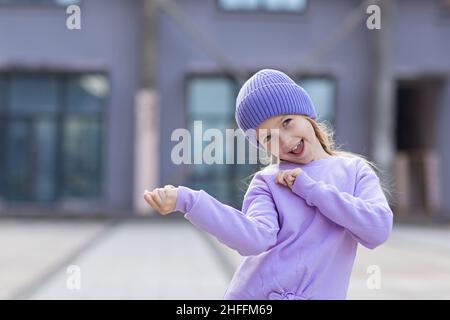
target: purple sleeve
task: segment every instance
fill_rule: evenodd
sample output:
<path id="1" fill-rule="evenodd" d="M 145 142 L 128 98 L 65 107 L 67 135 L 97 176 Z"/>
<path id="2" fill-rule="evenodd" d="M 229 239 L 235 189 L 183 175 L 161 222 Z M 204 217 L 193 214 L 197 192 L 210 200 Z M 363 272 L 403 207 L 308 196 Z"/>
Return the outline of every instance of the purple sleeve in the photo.
<path id="1" fill-rule="evenodd" d="M 267 250 L 271 247 L 276 244 L 277 234 L 279 230 L 278 219 L 278 215 L 271 195 L 264 180 L 256 174 L 246 193 L 243 203 L 242 212 L 236 209 L 222 203 L 211 196 L 203 190 L 195 190 L 182 186 L 178 187 L 176 210 L 181 211 L 184 215 L 192 224 L 216 237 L 220 241 L 231 248 L 238 251 L 242 256 L 256 255 Z"/>
<path id="2" fill-rule="evenodd" d="M 393 215 L 385 196 L 381 188 L 379 180 L 374 171 L 365 163 L 361 160 L 354 195 L 345 192 L 341 192 L 333 185 L 327 184 L 321 181 L 314 181 L 306 172 L 302 171 L 296 179 L 292 188 L 293 192 L 305 199 L 308 205 L 317 207 L 322 214 L 337 224 L 347 229 L 354 238 L 366 247 L 372 249 L 378 246 L 387 240 L 392 230 L 393 220 Z"/>

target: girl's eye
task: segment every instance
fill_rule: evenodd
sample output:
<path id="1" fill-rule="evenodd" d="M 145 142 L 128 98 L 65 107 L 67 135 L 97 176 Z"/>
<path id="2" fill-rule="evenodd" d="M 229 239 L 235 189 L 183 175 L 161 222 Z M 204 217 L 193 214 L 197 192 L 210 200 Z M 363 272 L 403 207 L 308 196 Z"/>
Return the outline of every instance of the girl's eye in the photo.
<path id="1" fill-rule="evenodd" d="M 290 123 L 291 119 L 292 118 L 289 118 L 283 121 L 283 126 L 286 126 Z"/>
<path id="2" fill-rule="evenodd" d="M 267 144 L 270 140 L 271 136 L 269 135 L 265 138 L 265 141 Z"/>

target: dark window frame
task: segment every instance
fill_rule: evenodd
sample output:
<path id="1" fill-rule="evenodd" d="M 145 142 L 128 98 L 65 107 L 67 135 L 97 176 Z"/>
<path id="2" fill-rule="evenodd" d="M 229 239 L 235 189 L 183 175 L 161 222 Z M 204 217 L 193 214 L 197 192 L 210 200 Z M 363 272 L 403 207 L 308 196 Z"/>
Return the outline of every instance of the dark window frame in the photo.
<path id="1" fill-rule="evenodd" d="M 293 73 L 293 80 L 297 82 L 303 79 L 313 79 L 318 80 L 322 79 L 327 80 L 332 82 L 334 87 L 333 108 L 333 113 L 332 118 L 327 121 L 335 128 L 337 127 L 337 115 L 339 111 L 338 97 L 339 93 L 339 82 L 334 74 L 327 73 Z"/>
<path id="2" fill-rule="evenodd" d="M 106 119 L 108 119 L 111 91 L 111 76 L 106 70 L 92 69 L 68 70 L 53 69 L 55 70 L 34 70 L 18 68 L 14 69 L 0 70 L 0 76 L 6 78 L 6 84 L 4 102 L 4 109 L 0 109 L 0 130 L 3 130 L 0 143 L 3 151 L 6 146 L 8 141 L 7 134 L 7 125 L 13 121 L 23 119 L 27 121 L 31 121 L 31 129 L 35 120 L 47 114 L 52 117 L 55 124 L 56 130 L 55 137 L 56 141 L 55 152 L 55 174 L 54 178 L 55 192 L 52 202 L 41 202 L 33 198 L 32 192 L 28 200 L 22 201 L 9 201 L 4 190 L 0 189 L 0 197 L 4 199 L 7 203 L 18 203 L 29 202 L 39 205 L 48 205 L 52 206 L 65 199 L 62 195 L 62 190 L 64 186 L 62 167 L 62 162 L 64 159 L 63 151 L 64 133 L 64 120 L 71 115 L 77 114 L 83 117 L 88 116 L 98 122 L 99 130 L 99 142 L 100 148 L 97 162 L 99 169 L 96 195 L 76 198 L 81 201 L 102 200 L 105 195 L 104 177 L 107 168 L 104 163 L 104 157 L 107 151 L 106 139 L 108 127 Z M 42 112 L 37 115 L 15 115 L 10 112 L 11 104 L 11 79 L 14 74 L 56 75 L 59 88 L 57 94 L 57 110 L 54 112 Z M 104 98 L 101 108 L 96 112 L 89 113 L 81 112 L 75 112 L 68 110 L 68 84 L 71 77 L 75 78 L 84 75 L 100 75 L 105 77 L 108 81 L 109 89 Z M 6 157 L 0 155 L 0 172 L 5 172 L 6 166 Z M 32 188 L 33 184 L 33 178 L 32 176 L 27 188 Z M 0 173 L 0 181 L 4 181 L 5 177 Z M 33 146 L 28 145 L 28 151 Z M 6 183 L 0 183 L 7 187 Z"/>
<path id="3" fill-rule="evenodd" d="M 198 119 L 192 119 L 191 116 L 189 102 L 189 84 L 191 80 L 200 79 L 218 79 L 216 78 L 228 79 L 234 86 L 233 102 L 239 91 L 241 84 L 237 83 L 234 78 L 225 72 L 217 71 L 199 71 L 197 72 L 188 72 L 183 79 L 183 95 L 185 103 L 184 114 L 185 114 L 184 121 L 185 128 L 189 128 L 193 121 Z M 240 186 L 235 184 L 244 179 L 239 175 L 240 173 L 236 166 L 241 164 L 225 164 L 219 166 L 225 166 L 227 180 L 228 182 L 228 190 L 227 190 L 231 203 L 226 203 L 239 209 L 240 209 L 245 191 L 240 189 Z M 199 179 L 193 178 L 193 171 L 189 166 L 185 172 L 184 179 L 185 183 L 201 183 L 208 180 L 205 179 Z M 238 130 L 238 129 L 235 119 L 235 106 L 232 104 L 230 114 L 229 123 L 234 125 L 228 129 Z M 223 177 L 219 175 L 208 175 L 208 179 L 223 179 Z M 234 158 L 236 158 L 236 153 L 237 145 L 235 142 L 234 147 Z M 257 165 L 256 165 L 243 164 L 246 166 L 251 166 L 253 172 Z M 215 166 L 214 164 L 210 166 Z"/>
<path id="4" fill-rule="evenodd" d="M 33 0 L 30 0 L 26 2 L 19 2 L 12 0 L 0 0 L 0 7 L 18 7 L 29 8 L 27 7 L 34 8 L 49 8 L 64 9 L 71 5 L 77 5 L 81 7 L 81 6 L 84 1 L 85 0 L 74 0 L 78 2 L 77 3 L 65 4 L 60 4 L 56 3 L 56 0 L 51 0 L 48 2 L 41 2 Z"/>
<path id="5" fill-rule="evenodd" d="M 222 6 L 219 0 L 215 0 L 216 11 L 217 11 L 223 14 L 235 14 L 244 15 L 248 14 L 265 15 L 278 15 L 293 16 L 297 16 L 306 14 L 309 10 L 310 2 L 312 0 L 305 0 L 306 2 L 305 6 L 301 9 L 297 10 L 271 10 L 265 9 L 260 7 L 255 9 L 227 9 Z"/>

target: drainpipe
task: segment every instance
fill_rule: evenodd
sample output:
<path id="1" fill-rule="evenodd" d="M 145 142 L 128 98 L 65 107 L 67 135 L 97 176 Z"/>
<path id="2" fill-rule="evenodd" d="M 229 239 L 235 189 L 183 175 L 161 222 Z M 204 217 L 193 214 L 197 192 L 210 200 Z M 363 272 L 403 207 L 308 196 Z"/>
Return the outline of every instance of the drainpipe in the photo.
<path id="1" fill-rule="evenodd" d="M 151 190 L 159 185 L 159 163 L 160 145 L 159 128 L 158 95 L 155 87 L 156 33 L 156 18 L 157 6 L 154 0 L 143 0 L 142 5 L 142 14 L 141 41 L 142 45 L 141 50 L 141 64 L 140 87 L 135 96 L 135 127 L 134 150 L 134 177 L 133 208 L 135 213 L 139 215 L 147 215 L 152 214 L 152 210 L 143 198 L 143 193 L 145 189 Z"/>
<path id="2" fill-rule="evenodd" d="M 370 31 L 373 35 L 373 54 L 374 52 L 372 79 L 372 94 L 373 100 L 371 122 L 371 141 L 370 156 L 381 170 L 381 176 L 383 179 L 392 176 L 392 166 L 395 154 L 395 125 L 396 113 L 394 99 L 394 81 L 392 71 L 391 50 L 392 14 L 393 0 L 381 0 L 376 2 L 381 10 L 381 29 L 377 29 Z"/>

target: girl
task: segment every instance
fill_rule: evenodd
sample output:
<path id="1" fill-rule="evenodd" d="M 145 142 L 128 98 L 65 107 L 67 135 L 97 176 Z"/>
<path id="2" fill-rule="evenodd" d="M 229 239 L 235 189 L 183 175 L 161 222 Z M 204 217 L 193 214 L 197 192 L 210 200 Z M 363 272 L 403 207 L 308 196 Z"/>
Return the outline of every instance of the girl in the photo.
<path id="1" fill-rule="evenodd" d="M 245 257 L 235 273 L 225 294 L 224 299 L 345 299 L 358 242 L 371 250 L 385 242 L 392 230 L 393 216 L 377 176 L 367 161 L 356 155 L 335 150 L 329 133 L 316 120 L 315 110 L 309 95 L 283 72 L 265 68 L 252 76 L 242 87 L 236 100 L 236 121 L 249 140 L 278 159 L 278 163 L 269 166 L 255 174 L 244 197 L 242 212 L 220 202 L 202 190 L 195 190 L 182 186 L 176 187 L 169 185 L 144 193 L 144 199 L 157 211 L 163 215 L 179 210 L 191 223 L 215 236 L 219 240 Z"/>

